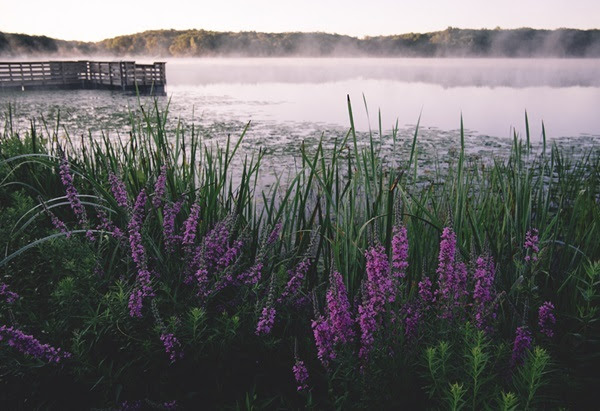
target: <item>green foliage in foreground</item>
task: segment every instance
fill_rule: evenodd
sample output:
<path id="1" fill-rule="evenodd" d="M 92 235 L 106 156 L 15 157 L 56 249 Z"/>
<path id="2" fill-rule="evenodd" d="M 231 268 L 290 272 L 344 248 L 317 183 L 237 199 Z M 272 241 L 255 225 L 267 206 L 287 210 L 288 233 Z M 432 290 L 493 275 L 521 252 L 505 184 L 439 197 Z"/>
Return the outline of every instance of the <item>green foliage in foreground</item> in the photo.
<path id="1" fill-rule="evenodd" d="M 179 127 L 172 135 L 165 131 L 166 113 L 155 112 L 133 120 L 130 140 L 87 141 L 80 147 L 58 138 L 58 131 L 42 137 L 34 127 L 23 135 L 6 126 L 0 141 L 0 283 L 20 296 L 14 302 L 0 295 L 0 326 L 15 327 L 43 342 L 70 352 L 71 356 L 54 365 L 11 346 L 7 337 L 0 341 L 0 402 L 12 408 L 49 408 L 132 407 L 166 409 L 174 399 L 180 408 L 360 408 L 523 409 L 565 407 L 588 408 L 597 383 L 600 290 L 599 161 L 597 148 L 577 158 L 546 145 L 537 153 L 516 137 L 510 154 L 487 163 L 466 157 L 462 137 L 459 150 L 433 175 L 425 178 L 418 170 L 418 128 L 408 158 L 395 158 L 396 167 L 381 164 L 375 137 L 362 150 L 353 129 L 328 152 L 322 146 L 301 148 L 300 167 L 265 193 L 257 185 L 262 155 L 237 159 L 239 141 L 212 148 L 203 146 L 194 132 Z M 393 253 L 394 236 L 400 226 L 408 230 L 408 270 L 374 323 L 378 324 L 370 356 L 361 356 L 363 326 L 354 323 L 352 340 L 333 344 L 336 356 L 325 364 L 319 358 L 313 328 L 327 310 L 334 270 L 342 274 L 353 318 L 359 321 L 358 306 L 366 307 L 369 283 L 366 256 L 383 249 L 386 261 Z M 449 226 L 456 235 L 456 267 L 464 262 L 467 294 L 455 297 L 449 318 L 437 301 L 420 306 L 419 282 L 429 276 L 439 292 L 443 284 L 436 271 L 442 231 Z M 493 300 L 486 315 L 487 327 L 478 330 L 472 293 L 478 255 L 494 260 Z M 59 171 L 67 163 L 87 219 L 83 220 L 73 212 Z M 182 204 L 174 222 L 174 234 L 194 233 L 194 239 L 170 248 L 165 223 L 167 208 Z M 538 309 L 545 300 L 554 303 L 557 321 L 550 338 L 538 327 Z M 142 299 L 141 317 L 132 316 L 131 296 L 145 284 L 139 277 L 144 268 L 150 272 L 152 293 Z M 530 332 L 532 341 L 518 361 L 513 361 L 515 332 L 518 326 Z M 298 392 L 291 367 L 300 359 L 306 364 L 309 376 L 306 388 Z M 291 277 L 306 262 L 308 267 L 296 293 L 279 301 Z M 124 183 L 127 204 L 120 204 L 110 185 L 111 173 Z M 269 332 L 257 332 L 265 309 L 276 308 L 275 319 Z M 528 232 L 539 230 L 538 251 L 524 248 Z M 207 253 L 223 229 L 222 253 L 216 256 Z M 132 242 L 139 232 L 144 258 L 136 260 Z M 410 333 L 409 320 L 413 311 L 421 309 L 416 331 Z M 259 263 L 262 268 L 259 281 L 246 280 Z M 64 234 L 52 224 L 52 216 L 65 224 Z M 168 334 L 177 338 L 169 350 L 163 340 Z M 197 206 L 199 222 L 186 230 Z M 156 188 L 163 175 L 166 180 L 164 196 Z M 143 190 L 149 197 L 138 208 L 135 204 Z M 230 250 L 233 256 L 226 264 L 219 262 Z M 125 237 L 114 236 L 119 228 Z"/>

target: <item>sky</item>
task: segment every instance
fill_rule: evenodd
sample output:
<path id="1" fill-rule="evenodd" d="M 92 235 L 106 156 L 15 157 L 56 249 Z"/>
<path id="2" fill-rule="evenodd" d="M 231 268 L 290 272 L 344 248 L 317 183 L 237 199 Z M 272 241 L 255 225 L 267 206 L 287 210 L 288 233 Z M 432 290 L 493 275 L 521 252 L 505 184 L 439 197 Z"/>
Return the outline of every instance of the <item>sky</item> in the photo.
<path id="1" fill-rule="evenodd" d="M 296 31 L 309 32 L 317 31 L 362 37 L 442 30 L 449 26 L 460 28 L 513 28 L 526 27 L 550 29 L 562 27 L 585 29 L 600 28 L 600 0 L 359 0 L 199 0 L 195 1 L 173 0 L 103 0 L 99 1 L 79 0 L 0 0 L 0 31 L 40 35 L 69 40 L 96 41 L 120 35 L 156 29 L 200 29 L 220 31 L 251 31 L 274 32 Z"/>

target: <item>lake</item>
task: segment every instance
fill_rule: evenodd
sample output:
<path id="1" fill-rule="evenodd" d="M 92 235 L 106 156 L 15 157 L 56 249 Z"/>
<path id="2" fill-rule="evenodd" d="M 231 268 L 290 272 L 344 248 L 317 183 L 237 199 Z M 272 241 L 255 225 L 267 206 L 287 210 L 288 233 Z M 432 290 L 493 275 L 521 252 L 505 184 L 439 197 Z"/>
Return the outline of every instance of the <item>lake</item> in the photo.
<path id="1" fill-rule="evenodd" d="M 167 97 L 159 97 L 159 106 L 169 105 L 172 127 L 178 121 L 199 131 L 207 142 L 223 141 L 227 135 L 238 136 L 247 122 L 252 122 L 244 146 L 245 150 L 265 149 L 268 155 L 295 157 L 302 140 L 313 146 L 322 136 L 327 144 L 347 133 L 349 126 L 347 95 L 351 100 L 357 129 L 364 140 L 370 127 L 378 137 L 378 113 L 380 109 L 384 136 L 382 147 L 392 147 L 387 137 L 397 121 L 402 147 L 406 148 L 420 116 L 420 151 L 443 155 L 457 145 L 462 113 L 469 151 L 483 156 L 501 152 L 509 146 L 514 132 L 525 135 L 525 110 L 528 114 L 533 143 L 541 141 L 542 120 L 549 139 L 579 147 L 597 147 L 600 140 L 600 59 L 445 59 L 277 58 L 208 58 L 203 59 L 174 59 L 167 62 Z M 26 128 L 30 118 L 37 118 L 40 126 L 42 116 L 51 123 L 60 115 L 61 123 L 73 135 L 104 132 L 126 134 L 130 112 L 139 109 L 136 97 L 108 91 L 26 91 L 0 94 L 3 121 L 6 116 L 8 101 L 14 104 L 13 123 Z M 152 98 L 142 97 L 142 104 L 152 104 Z"/>

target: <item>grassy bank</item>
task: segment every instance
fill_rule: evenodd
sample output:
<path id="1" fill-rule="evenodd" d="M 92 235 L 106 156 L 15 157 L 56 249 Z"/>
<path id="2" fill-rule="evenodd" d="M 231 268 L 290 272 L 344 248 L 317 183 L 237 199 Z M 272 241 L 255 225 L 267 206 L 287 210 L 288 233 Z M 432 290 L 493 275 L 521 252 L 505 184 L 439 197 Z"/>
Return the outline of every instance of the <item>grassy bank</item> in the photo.
<path id="1" fill-rule="evenodd" d="M 264 193 L 257 184 L 263 156 L 235 158 L 243 135 L 219 147 L 205 147 L 192 128 L 165 132 L 166 113 L 158 110 L 132 119 L 130 137 L 116 141 L 84 139 L 74 145 L 59 129 L 13 131 L 7 123 L 0 141 L 0 250 L 0 345 L 0 401 L 14 408 L 136 408 L 140 409 L 237 408 L 486 408 L 518 409 L 591 406 L 598 358 L 598 288 L 600 272 L 599 161 L 598 148 L 575 158 L 550 143 L 533 152 L 528 141 L 516 137 L 510 154 L 485 162 L 467 158 L 462 135 L 450 164 L 429 175 L 419 174 L 416 128 L 410 154 L 394 159 L 393 167 L 381 165 L 375 141 L 360 149 L 353 128 L 328 151 L 320 145 L 301 148 L 297 170 Z"/>

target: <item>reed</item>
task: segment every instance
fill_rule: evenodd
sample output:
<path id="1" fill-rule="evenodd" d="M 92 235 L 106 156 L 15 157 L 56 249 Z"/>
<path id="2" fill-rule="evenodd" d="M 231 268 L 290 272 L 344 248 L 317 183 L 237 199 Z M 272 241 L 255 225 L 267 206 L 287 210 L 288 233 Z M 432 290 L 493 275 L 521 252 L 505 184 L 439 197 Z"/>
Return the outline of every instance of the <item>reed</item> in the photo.
<path id="1" fill-rule="evenodd" d="M 23 133 L 13 129 L 9 114 L 0 141 L 1 248 L 0 279 L 23 296 L 17 305 L 0 309 L 0 322 L 26 325 L 74 353 L 69 370 L 33 371 L 36 363 L 18 364 L 17 355 L 4 354 L 15 368 L 2 368 L 16 383 L 23 374 L 45 382 L 57 375 L 94 393 L 90 398 L 78 398 L 79 404 L 110 406 L 113 402 L 136 397 L 165 400 L 203 395 L 186 380 L 191 376 L 205 382 L 211 379 L 192 368 L 202 365 L 216 374 L 209 402 L 217 406 L 252 398 L 250 393 L 287 405 L 348 406 L 360 397 L 363 406 L 373 406 L 377 390 L 389 389 L 399 377 L 409 387 L 429 387 L 430 399 L 423 393 L 413 405 L 447 404 L 456 409 L 553 403 L 560 400 L 545 386 L 559 387 L 566 377 L 555 374 L 546 382 L 550 359 L 568 365 L 577 379 L 577 387 L 565 393 L 564 405 L 584 404 L 593 384 L 584 378 L 587 365 L 599 361 L 592 348 L 598 335 L 596 266 L 600 256 L 599 233 L 600 157 L 596 148 L 576 158 L 545 140 L 537 150 L 531 143 L 526 115 L 526 142 L 515 135 L 510 153 L 487 162 L 467 156 L 462 118 L 456 157 L 439 160 L 432 175 L 419 172 L 420 141 L 417 125 L 405 156 L 395 150 L 400 143 L 397 126 L 385 137 L 380 113 L 378 133 L 370 132 L 365 147 L 355 132 L 352 105 L 348 99 L 350 130 L 330 148 L 302 145 L 296 167 L 265 191 L 259 184 L 264 152 L 239 157 L 239 150 L 250 123 L 236 140 L 228 137 L 224 145 L 208 146 L 194 127 L 167 130 L 168 109 L 142 108 L 140 117 L 132 116 L 128 137 L 103 135 L 95 140 L 90 133 L 76 142 L 59 124 L 34 126 Z M 355 354 L 357 344 L 341 347 L 332 369 L 318 364 L 310 322 L 326 309 L 333 271 L 341 273 L 352 311 L 365 304 L 368 268 L 365 254 L 378 244 L 391 257 L 397 226 L 407 229 L 409 243 L 406 275 L 380 321 L 398 320 L 389 333 L 379 332 L 374 344 L 380 350 L 362 365 Z M 442 232 L 448 226 L 456 235 L 456 257 L 471 273 L 478 255 L 491 257 L 495 263 L 496 317 L 492 334 L 455 327 L 428 312 L 421 313 L 429 328 L 418 331 L 418 344 L 404 336 L 404 322 L 419 299 L 419 284 L 426 276 L 435 280 Z M 557 337 L 550 341 L 536 334 L 537 347 L 513 379 L 515 385 L 506 385 L 501 364 L 518 326 L 535 324 L 536 308 L 550 300 L 557 308 Z M 299 397 L 280 376 L 288 358 L 293 366 L 300 356 L 308 366 L 311 395 Z M 167 367 L 159 355 L 162 343 L 174 362 L 182 350 L 190 363 L 168 369 L 177 383 L 134 383 L 142 368 L 157 377 Z M 84 223 L 73 215 L 71 199 L 58 165 L 68 164 L 79 200 L 88 216 Z M 142 319 L 131 318 L 126 304 L 146 284 L 140 275 L 150 269 L 152 291 L 145 294 Z M 290 285 L 295 274 L 300 288 L 293 294 L 296 307 L 282 303 L 275 297 Z M 222 386 L 226 367 L 237 362 L 239 388 Z M 395 147 L 391 163 L 382 161 L 379 148 L 388 137 Z M 122 181 L 125 199 L 118 200 L 110 179 Z M 523 246 L 537 229 L 536 253 Z M 189 228 L 194 238 L 187 244 L 176 236 Z M 265 363 L 260 367 L 240 353 L 244 350 Z M 394 360 L 385 361 L 384 349 L 397 350 Z M 576 346 L 585 347 L 578 358 L 567 353 Z M 402 399 L 386 391 L 382 396 L 392 403 Z M 275 395 L 266 380 L 281 388 L 284 395 Z M 16 405 L 17 396 L 0 397 Z M 355 379 L 357 363 L 365 373 Z M 63 232 L 50 222 L 63 221 Z M 426 356 L 428 365 L 411 359 Z M 38 398 L 51 394 L 40 388 Z M 399 373 L 399 364 L 412 372 Z M 414 357 L 420 346 L 429 348 Z M 53 408 L 62 403 L 53 396 Z M 46 277 L 43 265 L 53 273 Z"/>

